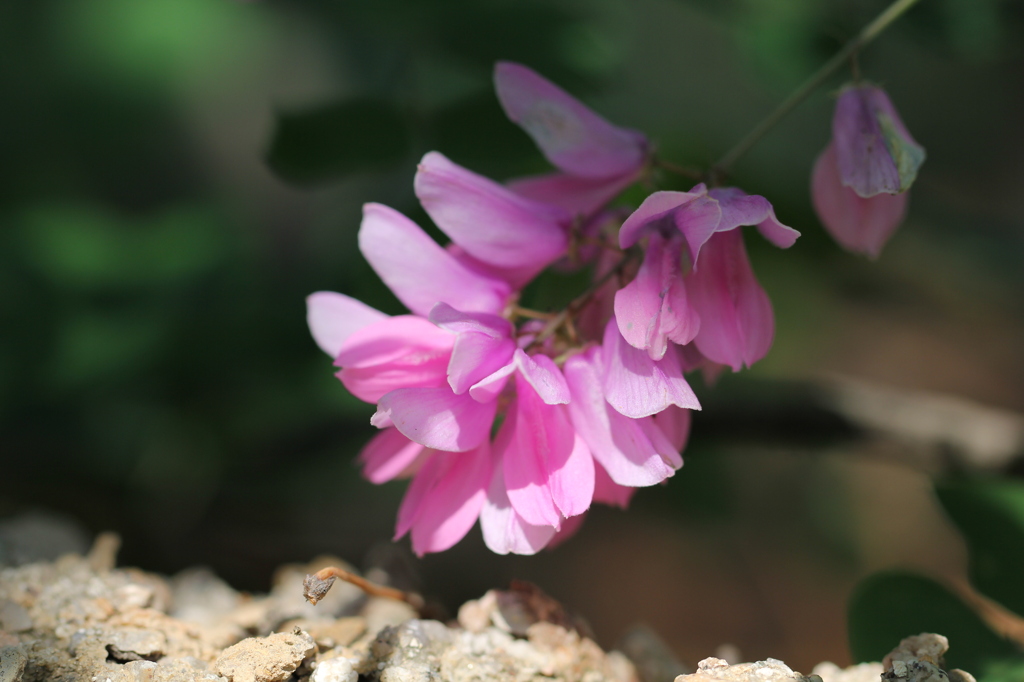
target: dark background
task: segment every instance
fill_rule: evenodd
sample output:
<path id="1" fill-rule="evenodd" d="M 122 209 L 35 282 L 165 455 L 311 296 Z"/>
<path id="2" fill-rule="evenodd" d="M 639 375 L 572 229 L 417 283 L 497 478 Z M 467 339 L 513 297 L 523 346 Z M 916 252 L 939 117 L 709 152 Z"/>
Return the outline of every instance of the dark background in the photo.
<path id="1" fill-rule="evenodd" d="M 489 83 L 495 59 L 521 60 L 575 93 L 614 122 L 646 131 L 666 158 L 689 165 L 710 164 L 885 5 L 873 0 L 759 0 L 417 1 L 37 0 L 0 5 L 0 517 L 47 509 L 76 519 L 89 533 L 112 528 L 125 538 L 121 562 L 165 573 L 204 563 L 242 590 L 266 591 L 275 565 L 331 552 L 360 566 L 390 535 L 404 483 L 376 487 L 359 478 L 353 457 L 369 436 L 371 407 L 348 396 L 306 331 L 304 297 L 315 290 L 342 290 L 392 314 L 402 309 L 357 253 L 355 237 L 363 201 L 385 202 L 428 224 L 411 195 L 415 162 L 431 148 L 498 180 L 547 168 L 527 136 L 503 118 Z M 536 558 L 496 557 L 485 549 L 476 529 L 454 550 L 416 562 L 426 590 L 451 608 L 515 577 L 528 578 L 589 617 L 602 644 L 610 647 L 631 622 L 647 621 L 691 664 L 731 642 L 750 660 L 773 655 L 804 671 L 823 658 L 847 663 L 843 602 L 856 579 L 880 567 L 904 565 L 952 580 L 963 573 L 963 546 L 932 500 L 928 475 L 897 462 L 885 446 L 812 406 L 805 389 L 840 375 L 894 388 L 932 391 L 1014 412 L 1024 412 L 1024 5 L 992 0 L 924 0 L 859 58 L 864 75 L 884 85 L 929 157 L 912 192 L 909 218 L 875 263 L 840 251 L 823 232 L 809 207 L 809 168 L 828 140 L 832 98 L 845 73 L 829 81 L 736 166 L 732 182 L 771 199 L 781 220 L 804 232 L 796 247 L 783 253 L 750 234 L 751 259 L 776 308 L 775 348 L 755 369 L 698 389 L 704 402 L 682 470 L 667 486 L 639 492 L 629 513 L 596 509 L 576 539 Z M 553 279 L 534 288 L 535 307 L 560 285 Z"/>

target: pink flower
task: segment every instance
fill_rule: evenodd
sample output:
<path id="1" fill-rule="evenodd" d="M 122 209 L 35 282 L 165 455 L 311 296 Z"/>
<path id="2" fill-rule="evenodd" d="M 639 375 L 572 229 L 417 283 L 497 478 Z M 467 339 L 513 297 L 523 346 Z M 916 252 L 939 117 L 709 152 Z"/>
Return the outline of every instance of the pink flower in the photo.
<path id="1" fill-rule="evenodd" d="M 839 95 L 832 126 L 833 139 L 816 161 L 812 174 L 812 201 L 819 218 L 832 236 L 846 249 L 876 257 L 906 214 L 907 194 L 925 157 L 925 151 L 910 135 L 888 97 L 880 87 L 869 85 L 849 85 Z"/>
<path id="2" fill-rule="evenodd" d="M 524 196 L 561 207 L 575 214 L 591 215 L 641 176 L 647 164 L 649 147 L 646 137 L 640 132 L 614 126 L 557 86 L 525 66 L 510 62 L 500 62 L 495 67 L 494 78 L 497 95 L 508 117 L 530 135 L 546 157 L 561 172 L 515 180 L 508 184 L 514 191 Z"/>
<path id="3" fill-rule="evenodd" d="M 702 183 L 688 192 L 655 192 L 624 223 L 619 234 L 621 248 L 627 248 L 647 236 L 643 262 L 635 278 L 615 294 L 615 315 L 621 336 L 631 347 L 645 351 L 654 362 L 664 358 L 672 343 L 682 346 L 693 342 L 706 359 L 738 369 L 751 365 L 767 353 L 775 331 L 770 302 L 753 275 L 738 226 L 755 225 L 764 237 L 781 248 L 789 248 L 800 233 L 778 221 L 768 200 L 735 188 L 716 188 L 709 191 Z"/>
<path id="4" fill-rule="evenodd" d="M 458 542 L 479 518 L 487 545 L 497 552 L 532 553 L 571 534 L 594 501 L 625 506 L 634 487 L 659 483 L 681 466 L 680 450 L 688 425 L 685 410 L 653 418 L 673 405 L 699 407 L 674 355 L 656 363 L 634 349 L 607 360 L 598 345 L 566 360 L 575 388 L 547 353 L 555 353 L 549 342 L 534 344 L 537 322 L 517 327 L 505 316 L 516 289 L 539 267 L 563 255 L 565 244 L 564 213 L 518 196 L 435 155 L 428 155 L 417 178 L 417 187 L 435 222 L 458 241 L 443 249 L 402 214 L 377 204 L 366 204 L 358 244 L 373 268 L 414 314 L 390 317 L 340 293 L 320 292 L 309 296 L 309 322 L 315 341 L 336 360 L 339 380 L 356 396 L 378 406 L 370 422 L 382 429 L 360 454 L 366 477 L 375 482 L 413 477 L 397 517 L 396 538 L 410 532 L 416 553 L 441 551 Z M 505 417 L 493 443 L 490 435 L 499 410 Z M 468 205 L 460 207 L 453 196 L 462 195 Z M 607 329 L 619 337 L 613 321 Z M 498 229 L 511 225 L 512 235 Z"/>

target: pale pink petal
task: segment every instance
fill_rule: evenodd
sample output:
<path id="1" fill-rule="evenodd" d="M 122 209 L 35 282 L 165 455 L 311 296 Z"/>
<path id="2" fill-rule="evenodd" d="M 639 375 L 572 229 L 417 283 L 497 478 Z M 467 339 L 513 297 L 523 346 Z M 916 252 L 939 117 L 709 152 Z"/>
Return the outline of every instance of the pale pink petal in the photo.
<path id="1" fill-rule="evenodd" d="M 513 327 L 506 319 L 484 313 L 464 313 L 441 302 L 431 312 L 431 320 L 440 327 L 458 334 L 448 367 L 448 381 L 454 393 L 463 394 L 474 385 L 510 363 L 517 346 L 512 338 Z"/>
<path id="2" fill-rule="evenodd" d="M 652 417 L 655 425 L 660 429 L 676 452 L 681 453 L 685 448 L 689 436 L 691 425 L 691 411 L 674 406 L 670 406 Z"/>
<path id="3" fill-rule="evenodd" d="M 561 527 L 544 547 L 549 550 L 556 548 L 576 534 L 582 526 L 587 514 L 583 513 L 564 520 Z"/>
<path id="4" fill-rule="evenodd" d="M 358 459 L 363 465 L 363 475 L 370 481 L 377 485 L 399 477 L 409 470 L 424 451 L 423 446 L 408 439 L 396 429 L 388 427 L 372 438 L 361 452 Z"/>
<path id="5" fill-rule="evenodd" d="M 626 509 L 637 488 L 633 487 L 620 485 L 614 482 L 602 466 L 598 463 L 595 467 L 595 483 L 594 502 Z"/>
<path id="6" fill-rule="evenodd" d="M 338 353 L 335 364 L 344 368 L 336 375 L 351 393 L 362 400 L 375 403 L 385 394 L 398 388 L 415 387 L 437 387 L 445 385 L 448 365 L 455 337 L 450 333 L 439 329 L 422 318 L 407 315 L 387 318 L 363 328 L 349 336 Z"/>
<path id="7" fill-rule="evenodd" d="M 510 362 L 509 364 L 497 370 L 492 374 L 486 377 L 470 387 L 469 393 L 472 398 L 480 402 L 488 402 L 496 399 L 506 386 L 508 379 L 516 370 L 516 366 L 514 362 Z"/>
<path id="8" fill-rule="evenodd" d="M 592 502 L 594 486 L 594 460 L 587 445 L 578 434 L 574 434 L 572 449 L 564 463 L 559 466 L 557 461 L 550 461 L 551 468 L 548 480 L 548 484 L 552 499 L 563 517 L 568 518 L 587 512 Z"/>
<path id="9" fill-rule="evenodd" d="M 482 261 L 470 255 L 460 246 L 451 241 L 445 248 L 448 252 L 468 269 L 485 277 L 499 279 L 508 283 L 513 290 L 520 290 L 537 276 L 548 265 L 545 263 L 532 263 L 521 266 L 511 267 L 502 267 Z"/>
<path id="10" fill-rule="evenodd" d="M 480 514 L 480 523 L 485 543 L 490 550 L 501 555 L 511 553 L 525 555 L 533 555 L 541 549 L 552 539 L 556 532 L 554 527 L 533 525 L 525 522 L 513 508 L 507 494 L 503 474 L 503 468 L 499 462 L 495 467 L 488 495 Z"/>
<path id="11" fill-rule="evenodd" d="M 518 514 L 526 521 L 535 525 L 548 525 L 559 529 L 563 516 L 562 505 L 569 509 L 586 508 L 592 495 L 593 476 L 586 479 L 575 444 L 575 434 L 566 412 L 560 405 L 546 405 L 521 374 L 516 374 L 516 398 L 514 407 L 509 409 L 503 429 L 510 429 L 507 439 L 499 438 L 504 447 L 502 454 L 505 480 L 509 498 Z M 571 472 L 581 477 L 576 482 L 566 481 L 564 474 Z"/>
<path id="12" fill-rule="evenodd" d="M 498 62 L 494 76 L 497 95 L 509 119 L 521 126 L 533 139 L 551 163 L 569 174 L 586 177 L 607 177 L 628 173 L 645 164 L 647 149 L 646 137 L 639 132 L 614 126 L 560 88 L 527 67 L 512 62 Z"/>
<path id="13" fill-rule="evenodd" d="M 532 200 L 558 206 L 574 215 L 590 216 L 607 204 L 637 180 L 638 173 L 595 179 L 557 173 L 519 178 L 507 181 L 506 186 L 516 193 Z"/>
<path id="14" fill-rule="evenodd" d="M 749 195 L 737 188 L 728 188 L 716 188 L 709 191 L 709 195 L 718 200 L 722 210 L 722 219 L 716 231 L 726 231 L 741 226 L 757 226 L 759 231 L 768 241 L 781 248 L 790 248 L 801 234 L 796 230 L 783 224 L 778 220 L 770 203 L 763 197 L 756 195 Z"/>
<path id="15" fill-rule="evenodd" d="M 663 228 L 668 232 L 675 228 L 672 215 L 677 208 L 689 202 L 707 196 L 706 187 L 702 184 L 693 188 L 690 192 L 662 191 L 655 192 L 648 196 L 641 204 L 623 223 L 619 233 L 620 248 L 629 248 L 652 229 Z M 717 220 L 707 232 L 709 236 L 717 225 Z"/>
<path id="16" fill-rule="evenodd" d="M 425 461 L 407 488 L 399 508 L 396 521 L 396 529 L 392 540 L 397 540 L 404 536 L 411 528 L 416 519 L 420 508 L 426 499 L 440 472 L 435 456 L 439 451 L 428 449 L 424 449 Z"/>
<path id="17" fill-rule="evenodd" d="M 636 277 L 615 294 L 614 311 L 623 338 L 633 347 L 647 351 L 652 359 L 660 359 L 665 355 L 669 339 L 680 344 L 690 343 L 699 328 L 699 318 L 688 302 L 679 266 L 679 246 L 675 240 L 667 241 L 658 233 L 651 235 L 644 259 Z"/>
<path id="18" fill-rule="evenodd" d="M 514 362 L 516 367 L 542 401 L 549 405 L 569 403 L 570 398 L 569 390 L 565 379 L 551 358 L 544 355 L 529 356 L 521 349 L 516 349 L 514 356 Z"/>
<path id="19" fill-rule="evenodd" d="M 485 441 L 479 448 L 463 453 L 434 452 L 415 478 L 408 494 L 412 494 L 412 486 L 419 482 L 421 477 L 428 481 L 429 487 L 416 506 L 411 525 L 413 550 L 419 556 L 448 549 L 461 540 L 478 519 L 487 494 L 492 472 L 490 445 Z M 399 527 L 395 539 L 404 533 L 404 528 Z"/>
<path id="20" fill-rule="evenodd" d="M 455 335 L 439 328 L 424 318 L 412 315 L 401 315 L 392 317 L 386 317 L 381 321 L 368 325 L 349 335 L 336 354 L 335 365 L 342 367 L 369 367 L 392 361 L 413 353 L 423 355 L 443 355 L 446 359 L 455 341 Z"/>
<path id="21" fill-rule="evenodd" d="M 478 446 L 489 437 L 497 406 L 496 402 L 482 403 L 472 399 L 469 395 L 455 395 L 447 386 L 443 388 L 404 388 L 393 391 L 382 397 L 379 403 L 377 415 L 389 418 L 398 430 L 413 441 L 435 449 L 460 452 L 469 450 Z"/>
<path id="22" fill-rule="evenodd" d="M 603 466 L 617 483 L 630 486 L 646 486 L 659 483 L 673 474 L 678 464 L 672 466 L 669 462 L 678 459 L 678 451 L 663 438 L 652 440 L 645 432 L 641 424 L 651 419 L 634 420 L 623 416 L 608 406 L 601 385 L 600 350 L 595 347 L 582 354 L 568 358 L 563 368 L 573 396 L 569 408 L 574 428 L 587 444 L 595 460 Z"/>
<path id="23" fill-rule="evenodd" d="M 693 272 L 686 282 L 691 301 L 698 311 L 701 321 L 700 329 L 694 341 L 701 354 L 713 361 L 728 365 L 736 372 L 744 365 L 749 367 L 768 352 L 774 336 L 774 319 L 770 300 L 753 273 L 744 246 L 741 231 L 716 233 L 705 245 L 700 269 Z"/>
<path id="24" fill-rule="evenodd" d="M 851 189 L 841 185 L 836 162 L 835 146 L 831 143 L 818 158 L 813 169 L 811 193 L 813 206 L 821 222 L 836 241 L 847 250 L 877 258 L 881 250 L 905 216 L 909 196 L 907 192 L 894 195 L 878 194 L 869 198 L 862 198 Z"/>
<path id="25" fill-rule="evenodd" d="M 621 414 L 635 419 L 656 414 L 672 404 L 693 409 L 700 409 L 699 402 L 683 376 L 677 353 L 669 352 L 660 360 L 655 361 L 645 352 L 632 347 L 623 339 L 613 317 L 606 326 L 603 343 L 603 362 L 605 369 L 604 388 L 606 399 L 611 406 Z"/>
<path id="26" fill-rule="evenodd" d="M 468 253 L 479 260 L 501 267 L 512 268 L 548 264 L 565 254 L 568 244 L 568 226 L 571 221 L 571 215 L 559 208 L 527 199 L 486 178 L 454 164 L 438 152 L 429 152 L 422 160 L 414 180 L 414 189 L 423 207 L 439 228 Z M 463 304 L 455 308 L 468 309 Z"/>
<path id="27" fill-rule="evenodd" d="M 436 303 L 443 301 L 461 310 L 472 311 L 502 312 L 510 293 L 510 288 L 507 283 L 498 279 L 485 277 L 466 268 L 427 235 L 420 227 L 400 213 L 386 206 L 371 203 L 363 206 L 363 218 L 358 237 L 361 252 L 374 270 L 402 302 L 413 312 L 425 317 Z"/>
<path id="28" fill-rule="evenodd" d="M 321 291 L 307 296 L 307 322 L 314 340 L 321 349 L 333 358 L 337 355 L 341 347 L 349 336 L 360 329 L 387 318 L 387 315 L 355 299 L 335 292 Z"/>

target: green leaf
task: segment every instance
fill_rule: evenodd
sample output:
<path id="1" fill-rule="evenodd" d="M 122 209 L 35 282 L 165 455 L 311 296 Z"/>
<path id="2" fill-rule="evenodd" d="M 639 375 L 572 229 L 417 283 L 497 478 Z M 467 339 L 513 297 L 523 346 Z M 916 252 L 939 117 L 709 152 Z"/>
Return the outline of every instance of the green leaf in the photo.
<path id="1" fill-rule="evenodd" d="M 936 493 L 946 511 L 964 535 L 969 548 L 971 581 L 978 590 L 1019 614 L 1024 614 L 1024 484 L 1009 480 L 966 480 L 936 485 Z"/>
<path id="2" fill-rule="evenodd" d="M 306 185 L 337 178 L 350 173 L 383 168 L 401 161 L 410 151 L 410 136 L 404 117 L 395 105 L 383 101 L 364 99 L 331 104 L 302 112 L 279 114 L 266 161 L 275 172 L 289 182 Z"/>
<path id="3" fill-rule="evenodd" d="M 949 639 L 950 650 L 945 657 L 947 668 L 960 668 L 979 676 L 997 662 L 1018 658 L 1019 654 L 1012 644 L 989 629 L 976 613 L 939 583 L 927 578 L 903 572 L 883 572 L 869 577 L 860 583 L 851 595 L 848 611 L 848 626 L 851 654 L 856 662 L 879 661 L 905 637 L 925 632 L 940 633 Z"/>

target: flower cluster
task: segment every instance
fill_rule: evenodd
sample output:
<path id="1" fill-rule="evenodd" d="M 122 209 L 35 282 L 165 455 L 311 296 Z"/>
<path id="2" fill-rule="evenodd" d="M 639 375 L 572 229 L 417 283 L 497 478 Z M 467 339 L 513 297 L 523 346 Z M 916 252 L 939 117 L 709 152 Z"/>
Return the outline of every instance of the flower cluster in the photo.
<path id="1" fill-rule="evenodd" d="M 838 243 L 848 250 L 876 257 L 905 215 L 909 190 L 925 157 L 925 151 L 910 135 L 887 95 L 880 87 L 868 84 L 851 84 L 843 88 L 839 95 L 832 123 L 833 139 L 816 161 L 812 174 L 812 198 L 814 207 L 822 223 Z"/>
<path id="2" fill-rule="evenodd" d="M 379 203 L 365 205 L 358 241 L 362 255 L 411 313 L 390 317 L 338 292 L 317 292 L 308 298 L 308 320 L 313 337 L 340 370 L 336 375 L 353 395 L 378 407 L 370 422 L 381 430 L 359 456 L 366 476 L 374 483 L 412 476 L 398 514 L 396 538 L 410 533 L 416 554 L 446 550 L 460 540 L 479 519 L 486 545 L 495 552 L 532 554 L 573 532 L 592 503 L 626 506 L 635 488 L 661 483 L 680 468 L 692 410 L 701 408 L 683 373 L 748 367 L 768 353 L 775 332 L 771 304 L 751 269 L 740 228 L 750 225 L 775 246 L 789 248 L 800 234 L 778 221 L 768 200 L 733 188 L 694 187 L 689 192 L 655 191 L 631 214 L 609 206 L 621 190 L 651 175 L 652 148 L 644 134 L 613 125 L 524 65 L 499 62 L 494 73 L 498 97 L 509 118 L 526 130 L 557 171 L 500 185 L 432 152 L 423 157 L 415 178 L 415 193 L 427 214 L 451 242 L 443 248 L 407 217 Z M 560 312 L 532 311 L 519 306 L 519 293 L 540 271 L 570 255 L 593 266 L 594 284 Z"/>

